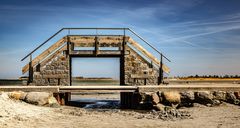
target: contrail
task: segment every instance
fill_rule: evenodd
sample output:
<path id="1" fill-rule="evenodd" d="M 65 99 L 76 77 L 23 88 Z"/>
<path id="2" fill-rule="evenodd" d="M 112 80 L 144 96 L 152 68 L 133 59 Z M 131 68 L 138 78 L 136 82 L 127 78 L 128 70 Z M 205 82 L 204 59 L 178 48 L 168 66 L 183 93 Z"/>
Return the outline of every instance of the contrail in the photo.
<path id="1" fill-rule="evenodd" d="M 217 33 L 222 32 L 233 30 L 240 29 L 240 28 L 239 24 L 238 26 L 230 27 L 231 28 L 226 28 L 214 31 L 202 33 L 191 35 L 174 38 L 171 38 L 164 40 L 161 41 L 167 42 L 180 40 L 189 39 L 190 38 L 203 36 Z"/>
<path id="2" fill-rule="evenodd" d="M 180 27 L 178 28 L 182 27 L 186 27 L 199 26 L 213 25 L 225 24 L 232 23 L 240 23 L 240 20 L 236 20 L 234 21 L 225 21 L 215 22 L 201 23 L 194 23 L 184 24 L 180 26 L 172 26 L 174 27 L 178 27 L 176 28 Z"/>

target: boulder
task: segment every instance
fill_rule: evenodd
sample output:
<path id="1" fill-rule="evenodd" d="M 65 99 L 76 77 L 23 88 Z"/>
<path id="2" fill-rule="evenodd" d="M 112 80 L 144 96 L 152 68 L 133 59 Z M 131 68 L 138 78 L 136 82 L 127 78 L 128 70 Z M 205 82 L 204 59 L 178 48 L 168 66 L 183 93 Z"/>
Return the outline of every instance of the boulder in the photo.
<path id="1" fill-rule="evenodd" d="M 19 91 L 15 91 L 13 92 L 9 92 L 8 94 L 9 98 L 17 100 L 24 100 L 27 94 L 25 92 Z"/>
<path id="2" fill-rule="evenodd" d="M 159 103 L 155 105 L 154 104 L 154 109 L 158 111 L 165 111 L 165 105 L 164 105 L 160 103 Z"/>
<path id="3" fill-rule="evenodd" d="M 138 107 L 138 109 L 152 109 L 153 107 L 152 98 L 151 93 L 140 93 L 140 101 Z"/>
<path id="4" fill-rule="evenodd" d="M 176 108 L 179 104 L 180 102 L 181 104 L 181 94 L 180 96 L 179 92 L 173 91 L 167 91 L 162 93 L 164 100 L 165 103 L 168 104 L 172 105 L 173 108 Z"/>
<path id="5" fill-rule="evenodd" d="M 218 106 L 223 103 L 219 100 L 214 99 L 213 102 L 214 103 L 210 106 Z"/>
<path id="6" fill-rule="evenodd" d="M 222 91 L 215 91 L 211 94 L 213 94 L 213 99 L 216 100 L 222 101 L 226 101 L 226 92 Z"/>
<path id="7" fill-rule="evenodd" d="M 152 103 L 152 98 L 151 93 L 146 93 L 148 92 L 144 93 L 140 93 L 141 97 L 141 102 L 144 103 Z"/>
<path id="8" fill-rule="evenodd" d="M 58 102 L 55 97 L 51 96 L 48 100 L 48 102 L 47 106 L 52 107 L 60 107 L 60 106 Z"/>
<path id="9" fill-rule="evenodd" d="M 236 91 L 238 92 L 234 92 L 234 94 L 236 97 L 236 98 L 240 100 L 240 91 Z"/>
<path id="10" fill-rule="evenodd" d="M 151 96 L 153 105 L 157 105 L 160 101 L 160 99 L 157 93 L 152 93 Z"/>
<path id="11" fill-rule="evenodd" d="M 213 95 L 208 91 L 197 91 L 199 92 L 195 92 L 195 102 L 206 105 L 211 104 L 213 104 Z"/>
<path id="12" fill-rule="evenodd" d="M 229 103 L 237 105 L 240 104 L 240 103 L 239 99 L 237 99 L 234 93 L 235 92 L 227 92 L 226 95 L 226 101 Z"/>
<path id="13" fill-rule="evenodd" d="M 26 99 L 25 97 L 24 101 L 31 104 L 43 106 L 43 105 L 47 105 L 49 102 L 49 98 L 53 96 L 52 93 L 42 92 L 29 92 L 28 94 L 27 92 Z"/>
<path id="14" fill-rule="evenodd" d="M 181 106 L 185 106 L 188 107 L 193 106 L 193 103 L 195 99 L 194 94 L 194 92 L 190 91 L 183 91 L 185 92 L 180 92 L 181 98 Z"/>

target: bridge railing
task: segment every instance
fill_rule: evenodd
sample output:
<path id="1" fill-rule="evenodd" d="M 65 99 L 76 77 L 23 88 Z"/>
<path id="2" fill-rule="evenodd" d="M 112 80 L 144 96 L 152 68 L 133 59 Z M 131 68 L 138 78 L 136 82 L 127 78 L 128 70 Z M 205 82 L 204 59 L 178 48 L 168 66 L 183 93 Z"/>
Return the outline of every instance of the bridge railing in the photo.
<path id="1" fill-rule="evenodd" d="M 158 54 L 159 58 L 160 58 L 159 73 L 159 84 L 162 83 L 163 79 L 163 59 L 168 60 L 166 61 L 171 62 L 169 58 L 168 58 L 164 55 L 150 43 L 134 31 L 132 29 L 128 28 L 62 28 L 38 46 L 24 57 L 20 60 L 23 61 L 29 57 L 30 59 L 30 63 L 28 64 L 31 64 L 32 59 L 32 55 L 42 47 L 49 42 L 55 37 L 61 33 L 66 32 L 67 32 L 67 36 L 75 32 L 73 31 L 84 31 L 88 30 L 94 32 L 95 35 L 99 35 L 102 34 L 103 31 L 110 31 L 106 34 L 105 32 L 105 36 L 106 35 L 112 35 L 111 31 L 119 31 L 117 32 L 121 33 L 117 35 L 122 35 L 124 36 L 129 33 L 133 35 L 143 42 L 143 43 L 149 47 Z M 79 34 L 78 32 L 77 34 Z"/>

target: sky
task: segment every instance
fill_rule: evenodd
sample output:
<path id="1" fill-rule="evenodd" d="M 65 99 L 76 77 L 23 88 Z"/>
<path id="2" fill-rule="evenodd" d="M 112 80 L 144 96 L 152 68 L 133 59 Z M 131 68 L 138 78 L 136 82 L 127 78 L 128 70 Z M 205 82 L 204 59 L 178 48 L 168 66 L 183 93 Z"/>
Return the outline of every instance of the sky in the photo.
<path id="1" fill-rule="evenodd" d="M 171 60 L 172 62 L 163 61 L 171 68 L 170 76 L 207 75 L 223 75 L 227 74 L 232 75 L 240 75 L 240 41 L 240 0 L 100 0 L 40 0 L 1 0 L 0 3 L 0 68 L 0 78 L 17 78 L 21 75 L 21 69 L 28 61 L 19 61 L 27 54 L 61 28 L 66 27 L 128 27 L 134 30 Z M 117 61 L 109 60 L 111 66 L 116 65 Z M 96 67 L 104 66 L 104 64 L 96 63 Z M 45 48 L 51 45 L 51 41 Z M 119 66 L 115 66 L 117 71 Z"/>

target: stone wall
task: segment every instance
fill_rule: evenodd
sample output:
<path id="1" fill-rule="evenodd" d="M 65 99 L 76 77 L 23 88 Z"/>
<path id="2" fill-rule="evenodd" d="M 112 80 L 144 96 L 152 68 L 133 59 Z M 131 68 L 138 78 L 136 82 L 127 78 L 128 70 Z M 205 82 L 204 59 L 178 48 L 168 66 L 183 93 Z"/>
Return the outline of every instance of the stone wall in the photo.
<path id="1" fill-rule="evenodd" d="M 157 69 L 154 67 L 142 57 L 131 48 L 130 47 L 126 47 L 125 62 L 125 84 L 130 85 L 157 85 L 158 83 L 158 78 L 159 74 Z"/>
<path id="2" fill-rule="evenodd" d="M 69 56 L 67 56 L 61 52 L 57 52 L 47 58 L 47 59 L 40 63 L 40 70 L 39 72 L 37 67 L 34 67 L 33 81 L 33 85 L 34 84 L 38 86 L 47 86 L 51 85 L 53 86 L 57 85 L 62 86 L 67 86 L 70 84 L 69 61 Z M 158 81 L 158 74 L 159 76 L 158 70 L 154 67 L 142 57 L 131 48 L 127 46 L 126 45 L 125 51 L 126 49 L 125 57 L 124 61 L 125 61 L 124 65 L 125 69 L 124 68 L 125 76 L 125 84 L 128 85 L 157 85 Z"/>
<path id="3" fill-rule="evenodd" d="M 59 53 L 54 55 L 40 64 L 40 71 L 37 71 L 37 67 L 34 68 L 33 83 L 38 86 L 46 86 L 50 85 L 69 86 L 70 81 L 69 70 L 69 57 L 67 57 L 64 55 Z"/>

